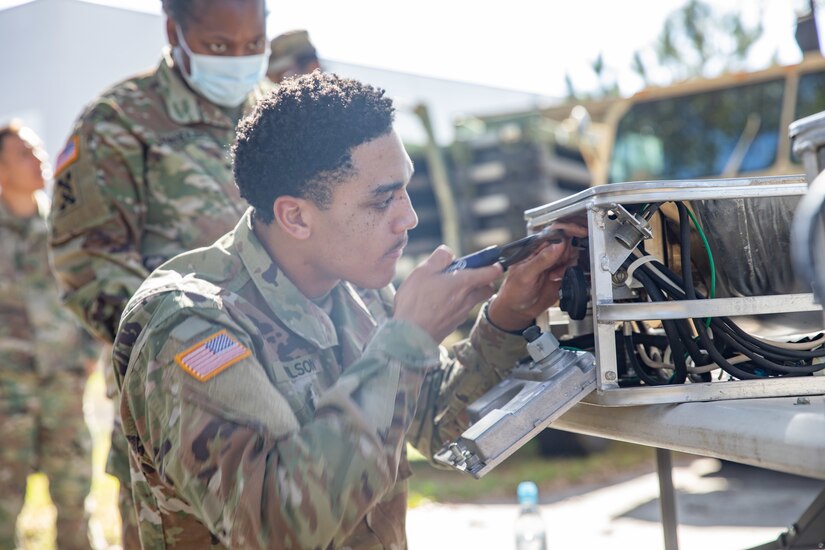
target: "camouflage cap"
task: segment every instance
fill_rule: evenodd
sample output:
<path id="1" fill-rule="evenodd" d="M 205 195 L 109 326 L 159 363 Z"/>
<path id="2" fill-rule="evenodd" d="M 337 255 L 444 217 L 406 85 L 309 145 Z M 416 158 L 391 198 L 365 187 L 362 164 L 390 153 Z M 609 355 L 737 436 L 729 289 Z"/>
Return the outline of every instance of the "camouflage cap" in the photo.
<path id="1" fill-rule="evenodd" d="M 269 71 L 279 71 L 285 69 L 296 61 L 302 58 L 313 57 L 317 57 L 316 50 L 310 41 L 308 31 L 301 29 L 297 29 L 282 33 L 271 41 L 271 53 L 269 61 Z"/>

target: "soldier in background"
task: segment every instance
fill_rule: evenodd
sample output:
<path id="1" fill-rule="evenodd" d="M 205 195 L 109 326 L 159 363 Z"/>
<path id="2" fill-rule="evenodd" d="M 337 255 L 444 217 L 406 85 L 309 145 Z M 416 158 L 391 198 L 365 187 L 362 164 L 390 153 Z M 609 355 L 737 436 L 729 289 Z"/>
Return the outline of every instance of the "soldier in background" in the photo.
<path id="1" fill-rule="evenodd" d="M 51 498 L 57 509 L 57 546 L 60 550 L 89 549 L 88 526 L 84 503 L 91 487 L 92 469 L 91 437 L 83 415 L 83 397 L 86 380 L 94 366 L 98 348 L 60 303 L 57 286 L 48 264 L 46 215 L 49 203 L 44 193 L 43 154 L 39 141 L 30 129 L 13 124 L 0 128 L 0 370 L 0 496 L 0 548 L 15 548 L 16 520 L 24 502 L 28 474 L 39 471 L 48 475 Z"/>
<path id="2" fill-rule="evenodd" d="M 286 78 L 309 73 L 320 68 L 320 65 L 316 50 L 310 41 L 308 32 L 304 30 L 292 30 L 275 37 L 271 42 L 271 50 L 267 72 L 267 77 L 275 83 L 280 83 Z"/>
<path id="3" fill-rule="evenodd" d="M 264 77 L 268 59 L 264 0 L 163 0 L 169 46 L 155 71 L 128 79 L 105 92 L 88 106 L 77 122 L 56 167 L 55 207 L 52 212 L 51 252 L 66 306 L 96 335 L 111 344 L 125 303 L 150 272 L 171 257 L 189 249 L 208 245 L 232 227 L 244 208 L 232 176 L 229 152 L 238 119 L 254 104 L 261 92 L 260 84 L 272 86 Z M 123 523 L 123 546 L 128 550 L 139 548 L 136 520 L 129 487 L 128 452 L 116 417 L 107 471 L 121 480 L 120 506 Z M 116 400 L 113 383 L 108 394 Z"/>
<path id="4" fill-rule="evenodd" d="M 133 463 L 141 472 L 132 479 L 140 510 L 142 540 L 147 548 L 184 549 L 364 548 L 406 548 L 407 477 L 406 440 L 428 457 L 468 426 L 466 406 L 502 379 L 527 352 L 521 332 L 557 298 L 562 272 L 579 254 L 569 243 L 547 244 L 526 260 L 512 267 L 496 296 L 491 284 L 503 273 L 499 265 L 445 274 L 453 254 L 441 246 L 405 280 L 396 294 L 390 283 L 416 217 L 406 190 L 414 168 L 393 126 L 394 107 L 381 91 L 356 81 L 317 71 L 285 82 L 240 123 L 234 153 L 234 175 L 243 196 L 252 205 L 232 231 L 210 247 L 184 253 L 154 272 L 127 304 L 115 343 L 114 358 L 121 391 L 121 413 Z M 488 299 L 468 340 L 455 345 L 453 356 L 438 345 L 481 300 Z M 584 236 L 584 228 L 567 228 L 571 235 Z"/>

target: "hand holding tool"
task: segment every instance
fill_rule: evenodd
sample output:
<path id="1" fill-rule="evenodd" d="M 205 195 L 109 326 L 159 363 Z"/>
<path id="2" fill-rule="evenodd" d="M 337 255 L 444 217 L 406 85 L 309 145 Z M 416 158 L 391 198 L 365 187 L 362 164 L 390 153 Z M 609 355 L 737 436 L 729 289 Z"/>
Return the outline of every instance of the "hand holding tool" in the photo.
<path id="1" fill-rule="evenodd" d="M 488 247 L 480 251 L 462 257 L 455 260 L 445 269 L 445 273 L 466 269 L 478 268 L 491 265 L 497 262 L 501 263 L 505 271 L 510 266 L 527 258 L 544 242 L 557 243 L 562 241 L 564 237 L 563 231 L 559 229 L 551 229 L 549 227 L 539 232 L 501 246 L 496 245 Z"/>

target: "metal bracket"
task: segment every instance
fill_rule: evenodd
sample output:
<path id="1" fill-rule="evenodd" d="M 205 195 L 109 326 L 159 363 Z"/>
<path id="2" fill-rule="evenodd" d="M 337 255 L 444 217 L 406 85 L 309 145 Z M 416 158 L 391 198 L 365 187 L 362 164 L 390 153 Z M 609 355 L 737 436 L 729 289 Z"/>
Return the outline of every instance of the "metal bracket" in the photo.
<path id="1" fill-rule="evenodd" d="M 609 209 L 616 217 L 612 219 L 605 217 L 606 250 L 601 267 L 614 274 L 619 270 L 623 263 L 642 240 L 652 238 L 652 232 L 647 221 L 640 216 L 631 214 L 621 204 L 611 204 Z"/>
<path id="2" fill-rule="evenodd" d="M 546 361 L 537 362 L 528 361 L 517 366 L 509 376 L 468 407 L 468 413 L 474 422 L 456 441 L 449 443 L 434 455 L 435 461 L 480 478 L 526 443 L 553 421 L 594 390 L 596 386 L 595 356 L 587 352 L 556 349 Z"/>
<path id="3" fill-rule="evenodd" d="M 751 548 L 750 550 L 807 550 L 821 548 L 825 548 L 825 491 L 822 491 L 794 524 L 774 541 Z"/>

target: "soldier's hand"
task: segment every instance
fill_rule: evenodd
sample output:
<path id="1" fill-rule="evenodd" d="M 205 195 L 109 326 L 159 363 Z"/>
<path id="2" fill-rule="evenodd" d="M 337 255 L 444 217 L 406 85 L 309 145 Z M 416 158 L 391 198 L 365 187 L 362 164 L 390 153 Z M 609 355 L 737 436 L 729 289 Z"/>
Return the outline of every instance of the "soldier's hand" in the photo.
<path id="1" fill-rule="evenodd" d="M 571 237 L 587 237 L 587 229 L 575 223 L 558 223 L 551 226 L 555 229 L 563 229 L 565 237 L 561 243 L 546 243 L 527 259 L 510 267 L 507 277 L 496 296 L 491 302 L 488 309 L 488 317 L 495 326 L 508 331 L 516 331 L 528 327 L 536 317 L 558 301 L 562 277 L 567 268 L 578 263 L 579 250 L 571 244 Z"/>
<path id="2" fill-rule="evenodd" d="M 455 257 L 447 246 L 442 245 L 436 249 L 430 257 L 416 267 L 400 287 L 395 298 L 393 318 L 407 320 L 415 323 L 431 335 L 436 342 L 440 342 L 465 321 L 472 307 L 494 295 L 493 283 L 503 272 L 499 264 L 476 269 L 461 270 L 444 274 L 444 270 Z"/>

